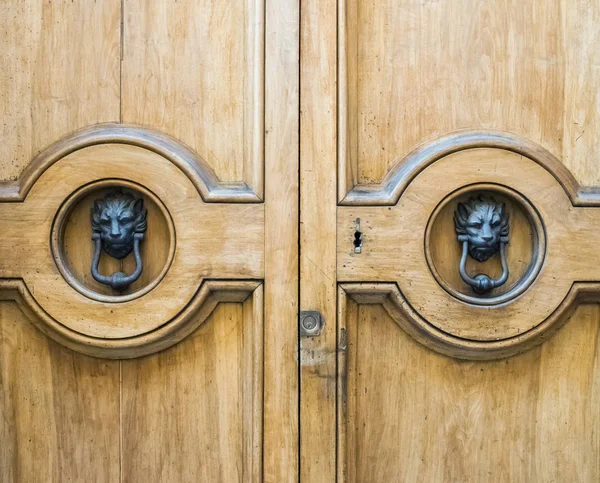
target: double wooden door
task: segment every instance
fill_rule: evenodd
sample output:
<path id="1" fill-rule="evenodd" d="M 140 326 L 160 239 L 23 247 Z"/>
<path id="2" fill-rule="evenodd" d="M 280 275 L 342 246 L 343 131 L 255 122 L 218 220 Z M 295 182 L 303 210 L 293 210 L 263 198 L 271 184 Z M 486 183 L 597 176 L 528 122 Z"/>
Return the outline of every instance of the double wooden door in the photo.
<path id="1" fill-rule="evenodd" d="M 600 480 L 599 293 L 600 165 L 598 161 L 600 3 L 595 1 L 499 0 L 278 0 L 79 1 L 9 0 L 2 3 L 0 98 L 4 131 L 0 148 L 0 351 L 0 481 L 255 482 L 594 482 Z"/>

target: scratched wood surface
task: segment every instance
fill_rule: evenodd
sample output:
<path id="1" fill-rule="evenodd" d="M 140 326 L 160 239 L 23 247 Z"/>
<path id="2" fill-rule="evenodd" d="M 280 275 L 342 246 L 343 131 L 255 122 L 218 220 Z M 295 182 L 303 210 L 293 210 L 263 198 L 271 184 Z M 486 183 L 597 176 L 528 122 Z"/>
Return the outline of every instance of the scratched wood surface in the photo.
<path id="1" fill-rule="evenodd" d="M 344 176 L 340 181 L 347 192 L 353 185 L 380 181 L 395 162 L 424 141 L 458 129 L 488 128 L 510 131 L 540 144 L 562 159 L 583 185 L 599 185 L 600 171 L 595 168 L 597 136 L 600 113 L 596 100 L 600 76 L 597 44 L 600 32 L 596 19 L 600 8 L 596 1 L 496 0 L 427 1 L 411 0 L 339 1 L 340 35 L 340 162 Z"/>
<path id="2" fill-rule="evenodd" d="M 34 0 L 6 1 L 0 4 L 0 18 L 4 19 L 6 25 L 0 32 L 0 110 L 2 117 L 0 152 L 1 178 L 15 179 L 35 155 L 48 145 L 77 129 L 100 122 L 120 121 L 120 36 L 121 8 L 119 0 L 108 0 L 100 2 L 75 2 L 65 1 L 41 2 Z"/>
<path id="3" fill-rule="evenodd" d="M 262 198 L 264 131 L 264 0 L 225 1 L 205 0 L 164 1 L 151 3 L 140 0 L 129 0 L 124 3 L 122 86 L 123 90 L 122 121 L 155 127 L 176 137 L 192 148 L 210 164 L 222 181 L 246 181 Z"/>
<path id="4" fill-rule="evenodd" d="M 199 310 L 203 323 L 179 345 L 153 355 L 125 362 L 90 358 L 62 347 L 38 331 L 15 302 L 0 301 L 0 481 L 249 481 L 292 482 L 298 479 L 298 379 L 297 375 L 298 217 L 299 4 L 295 1 L 162 1 L 151 4 L 137 0 L 94 2 L 43 2 L 14 0 L 0 4 L 0 16 L 7 21 L 0 34 L 0 105 L 3 113 L 0 179 L 15 180 L 35 155 L 49 145 L 83 127 L 105 122 L 140 124 L 167 133 L 191 148 L 214 172 L 217 178 L 242 192 L 244 185 L 257 195 L 241 199 L 254 204 L 211 203 L 207 207 L 234 244 L 222 245 L 225 266 L 209 255 L 200 271 L 226 267 L 222 278 L 267 279 L 248 291 L 239 291 L 236 301 L 216 306 L 214 314 Z M 165 188 L 161 198 L 199 200 L 188 182 L 180 183 L 183 172 L 174 166 L 154 171 L 150 167 L 160 154 L 147 152 L 135 160 L 125 154 L 130 148 L 120 145 L 112 155 L 106 151 L 92 160 L 84 153 L 73 172 L 55 181 L 73 180 L 79 170 L 103 177 L 101 165 L 122 162 L 124 178 L 135 172 Z M 90 239 L 78 231 L 85 223 L 89 199 L 75 213 L 67 235 L 73 272 L 87 277 Z M 213 224 L 205 217 L 187 223 L 197 233 L 195 254 L 183 249 L 184 231 L 179 230 L 178 256 L 206 253 L 215 247 Z M 143 252 L 149 264 L 140 285 L 151 279 L 165 258 L 169 236 L 162 225 L 147 235 L 163 246 Z M 248 236 L 259 249 L 259 273 L 235 269 L 236 261 L 257 260 L 243 253 L 249 243 L 235 244 Z M 188 264 L 189 274 L 181 278 L 178 295 L 190 289 L 189 278 L 202 275 Z M 239 210 L 241 224 L 234 228 L 228 209 Z M 228 298 L 218 291 L 208 297 L 209 305 Z M 38 218 L 37 228 L 52 223 L 52 214 Z M 149 224 L 159 220 L 157 210 L 151 207 Z M 21 261 L 34 264 L 35 256 L 22 256 Z M 147 319 L 156 311 L 137 313 Z M 187 210 L 176 210 L 175 219 Z"/>
<path id="5" fill-rule="evenodd" d="M 338 200 L 356 186 L 381 182 L 394 164 L 423 142 L 459 129 L 502 129 L 540 144 L 558 158 L 583 186 L 598 186 L 600 179 L 597 146 L 600 109 L 596 100 L 600 82 L 598 48 L 600 3 L 589 0 L 548 2 L 543 0 L 510 1 L 476 0 L 423 2 L 415 0 L 349 0 L 338 3 L 338 162 Z M 600 480 L 600 407 L 598 380 L 599 370 L 600 311 L 596 305 L 580 306 L 563 328 L 541 346 L 509 359 L 489 362 L 466 362 L 437 354 L 416 343 L 380 305 L 365 305 L 349 301 L 342 291 L 338 317 L 338 425 L 336 434 L 319 438 L 323 451 L 334 437 L 338 437 L 337 481 L 428 482 L 512 482 L 519 481 L 594 482 Z M 365 258 L 355 266 L 349 256 L 338 260 L 338 275 L 363 266 L 357 281 L 376 279 L 384 265 L 399 271 L 405 266 L 392 263 L 389 255 L 397 249 L 387 244 L 379 260 Z M 382 219 L 364 227 L 365 244 L 380 237 L 377 229 L 410 230 L 406 225 L 389 226 L 388 207 L 379 207 Z M 439 259 L 456 256 L 455 235 L 449 228 L 445 239 L 438 239 L 432 248 Z M 354 212 L 338 233 L 338 245 L 346 254 L 351 252 Z M 573 245 L 573 268 L 596 252 L 592 234 L 590 250 L 581 252 Z M 328 38 L 337 21 L 332 10 L 322 36 Z M 319 400 L 320 406 L 333 404 L 323 395 Z M 448 163 L 447 180 L 453 179 L 452 165 Z M 527 174 L 515 170 L 514 175 L 526 180 Z M 416 192 L 416 205 L 422 201 Z"/>
<path id="6" fill-rule="evenodd" d="M 123 481 L 261 481 L 262 419 L 262 321 L 256 318 L 262 312 L 256 312 L 251 299 L 244 304 L 220 304 L 208 319 L 191 335 L 175 347 L 156 355 L 122 362 L 122 455 Z M 254 302 L 262 304 L 262 296 Z"/>
<path id="7" fill-rule="evenodd" d="M 119 481 L 119 362 L 94 359 L 74 353 L 54 343 L 32 326 L 17 305 L 11 302 L 1 302 L 0 307 L 0 409 L 1 419 L 0 480 L 8 482 L 25 481 Z M 119 88 L 120 38 L 120 1 L 110 0 L 105 2 L 12 2 L 1 2 L 0 16 L 7 21 L 0 33 L 0 55 L 3 67 L 0 73 L 0 103 L 2 107 L 2 145 L 0 149 L 0 178 L 15 179 L 35 154 L 61 137 L 89 124 L 119 120 L 120 98 Z"/>
<path id="8" fill-rule="evenodd" d="M 300 469 L 301 481 L 330 481 L 335 467 L 335 440 L 327 437 L 335 432 L 335 406 L 322 402 L 335 400 L 336 365 L 335 354 L 336 336 L 335 331 L 336 309 L 336 233 L 335 134 L 336 130 L 335 105 L 335 28 L 332 29 L 330 13 L 335 9 L 335 1 L 314 0 L 303 2 L 301 37 L 302 68 L 301 73 L 301 142 L 300 146 L 301 168 L 300 172 L 301 190 L 300 244 L 301 310 L 319 310 L 325 323 L 320 336 L 301 338 L 300 362 L 301 393 L 300 422 Z"/>
<path id="9" fill-rule="evenodd" d="M 96 359 L 73 352 L 50 340 L 27 321 L 19 307 L 13 302 L 1 302 L 0 307 L 0 442 L 0 481 L 7 482 L 36 481 L 118 481 L 120 461 L 119 445 L 120 439 L 120 385 L 119 362 Z"/>
<path id="10" fill-rule="evenodd" d="M 520 481 L 595 482 L 600 478 L 600 389 L 598 380 L 600 373 L 600 331 L 598 306 L 581 306 L 568 324 L 544 345 L 512 358 L 490 362 L 461 361 L 431 352 L 404 333 L 380 305 L 358 305 L 349 300 L 340 328 L 345 330 L 345 359 L 340 360 L 346 383 L 340 393 L 340 481 L 431 482 L 511 482 Z"/>

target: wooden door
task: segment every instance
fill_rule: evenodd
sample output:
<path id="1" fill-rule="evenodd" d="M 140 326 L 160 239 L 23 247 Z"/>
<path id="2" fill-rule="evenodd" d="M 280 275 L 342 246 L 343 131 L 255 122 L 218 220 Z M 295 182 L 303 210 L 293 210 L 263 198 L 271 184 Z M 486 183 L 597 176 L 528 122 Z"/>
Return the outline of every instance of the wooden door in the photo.
<path id="1" fill-rule="evenodd" d="M 298 6 L 296 2 L 186 0 L 153 2 L 134 0 L 70 1 L 14 0 L 1 2 L 0 77 L 3 134 L 0 150 L 0 367 L 0 482 L 81 482 L 296 481 L 298 464 L 297 308 L 298 304 Z"/>
<path id="2" fill-rule="evenodd" d="M 597 160 L 600 79 L 597 68 L 600 4 L 591 0 L 561 1 L 437 0 L 175 1 L 107 0 L 103 2 L 11 0 L 2 3 L 0 98 L 3 119 L 0 176 L 0 482 L 137 481 L 594 482 L 600 480 L 599 318 L 600 282 L 597 228 L 600 224 L 600 165 Z"/>
<path id="3" fill-rule="evenodd" d="M 598 55 L 600 3 L 596 1 L 498 0 L 306 0 L 301 14 L 301 310 L 320 310 L 324 323 L 319 335 L 301 338 L 301 481 L 396 482 L 595 482 L 600 480 L 600 338 L 598 234 L 600 223 L 600 166 L 598 154 L 600 116 Z M 503 277 L 502 251 L 507 269 Z"/>

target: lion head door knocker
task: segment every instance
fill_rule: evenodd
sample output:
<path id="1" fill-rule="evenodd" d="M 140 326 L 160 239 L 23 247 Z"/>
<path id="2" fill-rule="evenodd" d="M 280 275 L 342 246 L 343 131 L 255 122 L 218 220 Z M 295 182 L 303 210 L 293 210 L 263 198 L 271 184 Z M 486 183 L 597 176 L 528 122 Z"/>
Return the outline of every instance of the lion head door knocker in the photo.
<path id="1" fill-rule="evenodd" d="M 124 290 L 139 278 L 143 269 L 140 251 L 140 244 L 144 237 L 147 227 L 147 211 L 144 207 L 142 198 L 137 199 L 131 194 L 120 191 L 114 191 L 107 194 L 102 200 L 95 200 L 91 213 L 92 238 L 95 242 L 95 249 L 91 267 L 91 274 L 96 281 L 110 286 L 115 290 Z M 123 259 L 133 251 L 137 268 L 129 275 L 119 271 L 107 277 L 99 273 L 98 267 L 102 248 L 109 255 L 119 260 Z"/>
<path id="2" fill-rule="evenodd" d="M 509 241 L 509 215 L 506 211 L 505 204 L 496 202 L 493 197 L 480 196 L 472 197 L 465 203 L 459 203 L 454 215 L 455 230 L 459 241 L 462 245 L 462 253 L 459 270 L 461 278 L 478 294 L 485 294 L 505 283 L 509 274 L 506 256 L 506 246 Z M 466 271 L 467 254 L 479 262 L 484 262 L 499 251 L 503 273 L 498 279 L 492 279 L 484 274 L 478 274 L 472 277 Z"/>

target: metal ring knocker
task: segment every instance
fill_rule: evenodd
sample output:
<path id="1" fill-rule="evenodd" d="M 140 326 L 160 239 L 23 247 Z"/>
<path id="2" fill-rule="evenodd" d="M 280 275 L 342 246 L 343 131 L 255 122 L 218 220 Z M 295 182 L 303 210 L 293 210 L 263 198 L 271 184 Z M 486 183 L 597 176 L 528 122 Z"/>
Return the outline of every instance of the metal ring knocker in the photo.
<path id="1" fill-rule="evenodd" d="M 94 233 L 91 238 L 95 241 L 95 249 L 91 269 L 91 273 L 93 277 L 97 282 L 109 285 L 115 290 L 121 291 L 125 289 L 139 278 L 143 270 L 143 265 L 140 252 L 140 242 L 144 237 L 144 233 L 134 233 L 133 248 L 136 264 L 136 268 L 132 274 L 127 275 L 123 272 L 116 272 L 110 276 L 106 276 L 99 273 L 98 268 L 101 252 L 102 244 L 101 235 L 98 233 Z"/>
<path id="2" fill-rule="evenodd" d="M 143 206 L 143 200 L 135 198 L 130 194 L 119 191 L 108 193 L 103 200 L 96 200 L 91 212 L 92 238 L 95 242 L 95 247 L 91 267 L 91 275 L 97 282 L 108 285 L 115 290 L 121 291 L 125 289 L 139 278 L 143 270 L 143 264 L 140 251 L 140 243 L 144 238 L 147 225 L 146 219 L 147 213 Z M 100 274 L 98 269 L 102 248 L 110 255 L 117 259 L 122 260 L 133 251 L 136 264 L 134 272 L 129 275 L 122 272 L 117 272 L 109 276 Z"/>
<path id="3" fill-rule="evenodd" d="M 491 197 L 479 196 L 470 198 L 467 203 L 459 203 L 454 217 L 455 227 L 458 239 L 462 244 L 462 254 L 459 267 L 459 273 L 464 282 L 473 288 L 474 293 L 485 294 L 502 285 L 508 280 L 509 272 L 506 254 L 506 246 L 509 241 L 509 215 L 506 211 L 505 205 L 498 203 Z M 501 260 L 502 274 L 498 279 L 492 279 L 488 275 L 480 273 L 472 277 L 466 272 L 466 263 L 468 255 L 480 262 L 485 261 L 499 251 Z"/>
<path id="4" fill-rule="evenodd" d="M 493 289 L 502 285 L 507 281 L 509 274 L 506 257 L 505 243 L 501 242 L 499 247 L 501 259 L 501 263 L 503 271 L 501 276 L 497 279 L 491 279 L 488 275 L 480 273 L 473 278 L 466 271 L 466 262 L 469 249 L 469 241 L 463 241 L 463 247 L 459 270 L 462 279 L 469 285 L 470 285 L 477 294 L 485 294 Z"/>

